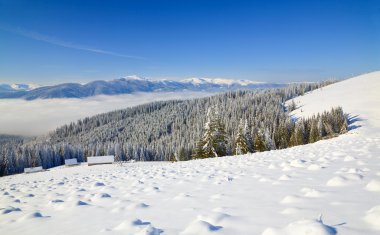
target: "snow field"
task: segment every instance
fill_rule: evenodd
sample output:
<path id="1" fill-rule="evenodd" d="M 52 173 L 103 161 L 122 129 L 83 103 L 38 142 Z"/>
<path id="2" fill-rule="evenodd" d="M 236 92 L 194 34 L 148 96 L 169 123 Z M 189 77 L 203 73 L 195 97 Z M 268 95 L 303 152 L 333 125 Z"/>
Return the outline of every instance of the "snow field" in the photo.
<path id="1" fill-rule="evenodd" d="M 112 165 L 102 165 L 89 167 L 85 165 L 70 168 L 58 167 L 46 172 L 0 178 L 0 231 L 9 234 L 45 234 L 53 229 L 59 234 L 81 234 L 85 233 L 98 234 L 282 234 L 378 234 L 380 228 L 378 219 L 380 212 L 380 193 L 377 189 L 380 178 L 380 167 L 378 157 L 380 153 L 380 137 L 365 138 L 357 134 L 347 134 L 334 139 L 321 141 L 314 144 L 296 147 L 284 150 L 259 153 L 243 156 L 236 156 L 176 163 L 156 162 L 127 163 L 122 166 Z M 323 222 L 317 219 L 323 214 Z M 355 160 L 346 161 L 348 156 Z"/>

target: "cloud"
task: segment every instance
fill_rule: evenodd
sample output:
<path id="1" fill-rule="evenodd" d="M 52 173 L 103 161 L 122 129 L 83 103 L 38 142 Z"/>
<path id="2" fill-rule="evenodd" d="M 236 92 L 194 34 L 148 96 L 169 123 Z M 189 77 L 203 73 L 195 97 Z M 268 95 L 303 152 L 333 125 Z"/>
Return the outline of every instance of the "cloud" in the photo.
<path id="1" fill-rule="evenodd" d="M 9 134 L 31 136 L 44 134 L 62 125 L 90 116 L 119 109 L 121 109 L 154 101 L 170 100 L 175 99 L 189 99 L 199 97 L 204 97 L 212 95 L 213 93 L 205 92 L 182 91 L 184 92 L 166 92 L 144 93 L 139 93 L 110 96 L 97 96 L 80 99 L 39 99 L 31 101 L 27 101 L 22 99 L 0 99 L 0 108 L 1 112 L 0 119 L 0 134 Z"/>
<path id="2" fill-rule="evenodd" d="M 27 30 L 20 28 L 15 28 L 9 27 L 2 25 L 0 25 L 0 30 L 1 30 L 22 36 L 28 38 L 35 40 L 45 42 L 54 45 L 67 48 L 85 51 L 91 52 L 99 54 L 114 56 L 125 58 L 132 59 L 144 60 L 146 58 L 137 56 L 131 55 L 127 55 L 110 51 L 93 48 L 61 40 L 54 37 L 49 36 L 41 34 L 37 32 Z"/>

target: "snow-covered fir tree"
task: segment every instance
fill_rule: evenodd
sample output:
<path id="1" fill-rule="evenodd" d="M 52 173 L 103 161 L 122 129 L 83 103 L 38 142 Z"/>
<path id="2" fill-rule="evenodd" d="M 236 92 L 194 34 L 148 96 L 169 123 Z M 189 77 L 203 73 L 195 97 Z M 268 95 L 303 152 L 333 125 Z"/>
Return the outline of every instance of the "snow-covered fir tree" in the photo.
<path id="1" fill-rule="evenodd" d="M 247 153 L 251 152 L 247 138 L 246 127 L 245 122 L 244 124 L 243 120 L 240 120 L 239 127 L 238 125 L 238 130 L 235 141 L 235 147 L 234 154 L 237 155 L 247 154 Z"/>
<path id="2" fill-rule="evenodd" d="M 258 152 L 262 152 L 267 150 L 266 145 L 264 141 L 263 134 L 262 135 L 261 131 L 258 131 L 257 135 L 256 133 L 255 144 L 255 150 Z"/>
<path id="3" fill-rule="evenodd" d="M 203 147 L 204 156 L 200 156 L 196 158 L 209 157 L 217 157 L 226 156 L 228 152 L 227 147 L 227 139 L 224 125 L 220 117 L 219 112 L 216 107 L 210 107 L 207 112 L 207 122 L 205 123 L 204 134 L 200 142 L 203 143 Z"/>

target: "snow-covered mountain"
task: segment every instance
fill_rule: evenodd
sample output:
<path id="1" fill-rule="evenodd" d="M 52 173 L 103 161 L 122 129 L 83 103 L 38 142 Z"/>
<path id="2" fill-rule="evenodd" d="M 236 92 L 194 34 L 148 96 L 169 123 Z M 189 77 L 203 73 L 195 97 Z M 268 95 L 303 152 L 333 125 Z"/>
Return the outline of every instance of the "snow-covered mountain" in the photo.
<path id="1" fill-rule="evenodd" d="M 138 92 L 174 91 L 180 91 L 184 90 L 193 91 L 224 91 L 240 89 L 274 88 L 287 86 L 286 84 L 257 82 L 246 80 L 211 79 L 207 78 L 193 78 L 180 81 L 170 80 L 151 80 L 133 75 L 122 78 L 109 81 L 94 81 L 86 84 L 72 83 L 68 83 L 51 86 L 45 86 L 39 87 L 28 85 L 19 84 L 9 85 L 4 84 L 0 86 L 0 98 L 22 98 L 27 100 L 57 98 L 80 98 L 101 95 L 107 95 L 128 94 Z"/>
<path id="2" fill-rule="evenodd" d="M 378 115 L 380 104 L 380 72 L 375 72 L 343 81 L 312 92 L 296 99 L 299 108 L 293 113 L 300 116 L 309 116 L 340 104 L 351 115 L 350 132 L 339 137 L 287 149 L 236 156 L 179 162 L 151 162 L 127 163 L 123 165 L 81 166 L 68 168 L 58 167 L 45 172 L 26 175 L 17 175 L 0 178 L 0 230 L 7 234 L 44 234 L 53 231 L 68 234 L 183 234 L 206 234 L 317 235 L 378 235 L 380 230 L 380 120 Z"/>
<path id="3" fill-rule="evenodd" d="M 186 83 L 190 83 L 194 85 L 199 86 L 207 84 L 210 85 L 210 84 L 224 86 L 241 86 L 241 87 L 253 85 L 258 85 L 267 84 L 263 82 L 252 81 L 248 80 L 234 80 L 230 79 L 214 78 L 215 79 L 209 78 L 188 78 L 190 79 L 185 79 L 180 82 Z"/>
<path id="4" fill-rule="evenodd" d="M 27 91 L 35 89 L 41 86 L 37 84 L 24 84 L 16 83 L 11 85 L 10 85 L 13 90 L 20 91 Z"/>
<path id="5" fill-rule="evenodd" d="M 13 84 L 0 84 L 0 92 L 7 91 L 29 91 L 37 88 L 41 86 L 40 85 L 34 84 L 26 84 L 17 83 Z"/>

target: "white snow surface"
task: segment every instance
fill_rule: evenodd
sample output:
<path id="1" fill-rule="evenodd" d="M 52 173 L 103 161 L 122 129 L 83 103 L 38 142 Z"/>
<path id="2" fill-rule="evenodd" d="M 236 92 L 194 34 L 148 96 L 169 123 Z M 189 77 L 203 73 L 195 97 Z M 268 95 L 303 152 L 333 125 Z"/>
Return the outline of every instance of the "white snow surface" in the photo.
<path id="1" fill-rule="evenodd" d="M 310 115 L 315 111 L 322 111 L 338 104 L 351 115 L 361 117 L 363 121 L 354 121 L 351 125 L 362 125 L 334 139 L 323 140 L 316 143 L 287 149 L 237 156 L 171 163 L 167 162 L 141 162 L 107 165 L 87 166 L 83 164 L 77 167 L 57 167 L 44 172 L 16 175 L 0 178 L 0 234 L 16 234 L 194 234 L 323 235 L 340 234 L 371 235 L 380 234 L 380 136 L 378 129 L 380 123 L 376 114 L 380 106 L 374 106 L 379 100 L 379 95 L 372 94 L 370 89 L 365 92 L 360 91 L 360 85 L 379 90 L 379 73 L 372 73 L 338 83 L 296 99 L 302 106 L 303 112 L 295 113 L 301 115 Z"/>
<path id="2" fill-rule="evenodd" d="M 377 71 L 359 76 L 336 83 L 311 92 L 309 94 L 295 98 L 294 101 L 299 108 L 292 113 L 294 115 L 298 117 L 309 117 L 314 114 L 329 110 L 334 107 L 341 106 L 344 112 L 349 114 L 351 119 L 355 122 L 355 126 L 363 125 L 367 126 L 361 130 L 366 130 L 374 128 L 380 128 L 380 71 Z"/>

